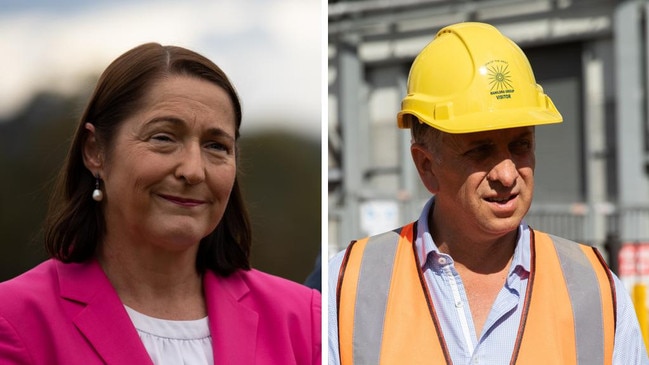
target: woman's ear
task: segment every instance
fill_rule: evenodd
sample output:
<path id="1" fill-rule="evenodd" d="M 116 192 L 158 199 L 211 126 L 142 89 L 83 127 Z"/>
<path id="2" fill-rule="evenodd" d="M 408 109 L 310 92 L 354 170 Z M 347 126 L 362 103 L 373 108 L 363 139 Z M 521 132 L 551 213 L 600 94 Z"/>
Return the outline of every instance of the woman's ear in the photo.
<path id="1" fill-rule="evenodd" d="M 90 123 L 85 123 L 84 127 L 86 131 L 83 143 L 83 160 L 86 167 L 94 176 L 101 175 L 103 167 L 103 151 L 98 142 L 94 125 Z"/>
<path id="2" fill-rule="evenodd" d="M 437 163 L 434 156 L 425 145 L 414 143 L 411 146 L 411 154 L 419 175 L 422 182 L 429 192 L 436 194 L 439 190 L 439 181 L 435 173 L 435 166 Z"/>

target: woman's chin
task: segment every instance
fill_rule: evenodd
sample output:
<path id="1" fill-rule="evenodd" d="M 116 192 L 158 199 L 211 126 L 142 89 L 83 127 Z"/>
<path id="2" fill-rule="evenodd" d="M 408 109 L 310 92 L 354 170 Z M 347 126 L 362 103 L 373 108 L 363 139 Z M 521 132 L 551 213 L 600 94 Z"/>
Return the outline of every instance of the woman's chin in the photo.
<path id="1" fill-rule="evenodd" d="M 155 235 L 159 237 L 157 245 L 165 248 L 169 250 L 174 250 L 182 251 L 199 245 L 202 238 L 206 236 L 203 231 L 199 232 L 189 229 L 175 229 L 171 230 L 167 230 L 163 233 Z"/>

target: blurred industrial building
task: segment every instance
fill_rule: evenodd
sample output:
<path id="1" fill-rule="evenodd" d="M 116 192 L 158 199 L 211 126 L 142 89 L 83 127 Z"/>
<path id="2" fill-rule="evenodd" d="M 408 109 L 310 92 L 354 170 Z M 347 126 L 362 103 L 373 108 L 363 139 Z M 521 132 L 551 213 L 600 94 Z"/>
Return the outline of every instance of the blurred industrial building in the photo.
<path id="1" fill-rule="evenodd" d="M 396 115 L 405 92 L 409 68 L 416 55 L 444 25 L 463 21 L 481 21 L 494 25 L 521 46 L 531 62 L 537 79 L 564 117 L 563 124 L 537 127 L 537 161 L 534 202 L 526 220 L 534 228 L 599 247 L 614 270 L 628 283 L 649 277 L 649 33 L 649 3 L 644 1 L 582 0 L 427 0 L 378 1 L 330 1 L 328 5 L 329 145 L 329 227 L 328 242 L 330 255 L 344 248 L 350 240 L 392 229 L 417 219 L 421 208 L 430 195 L 420 182 L 409 154 L 410 133 L 396 128 Z"/>

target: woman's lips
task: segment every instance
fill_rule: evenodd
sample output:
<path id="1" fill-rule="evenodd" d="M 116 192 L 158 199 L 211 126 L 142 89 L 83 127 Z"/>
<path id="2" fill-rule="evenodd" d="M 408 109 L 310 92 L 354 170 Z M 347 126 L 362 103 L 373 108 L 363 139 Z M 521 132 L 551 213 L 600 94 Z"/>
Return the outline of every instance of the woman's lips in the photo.
<path id="1" fill-rule="evenodd" d="M 161 194 L 159 194 L 159 196 L 166 200 L 167 200 L 175 204 L 183 206 L 190 207 L 201 205 L 207 203 L 203 200 L 194 199 Z"/>

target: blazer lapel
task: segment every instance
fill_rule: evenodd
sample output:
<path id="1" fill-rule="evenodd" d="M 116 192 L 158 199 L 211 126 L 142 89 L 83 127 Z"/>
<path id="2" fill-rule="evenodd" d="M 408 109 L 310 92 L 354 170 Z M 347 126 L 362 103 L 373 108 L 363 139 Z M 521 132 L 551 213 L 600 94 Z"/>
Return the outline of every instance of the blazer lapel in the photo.
<path id="1" fill-rule="evenodd" d="M 249 291 L 248 287 L 238 271 L 226 278 L 218 276 L 209 271 L 205 275 L 204 283 L 206 300 L 214 353 L 215 364 L 235 365 L 255 363 L 258 320 L 259 315 L 255 310 L 245 305 L 242 301 Z"/>
<path id="2" fill-rule="evenodd" d="M 91 262 L 80 264 L 65 264 L 57 262 L 61 292 L 67 312 L 78 329 L 107 364 L 153 364 L 117 294 L 97 262 L 93 259 Z"/>

